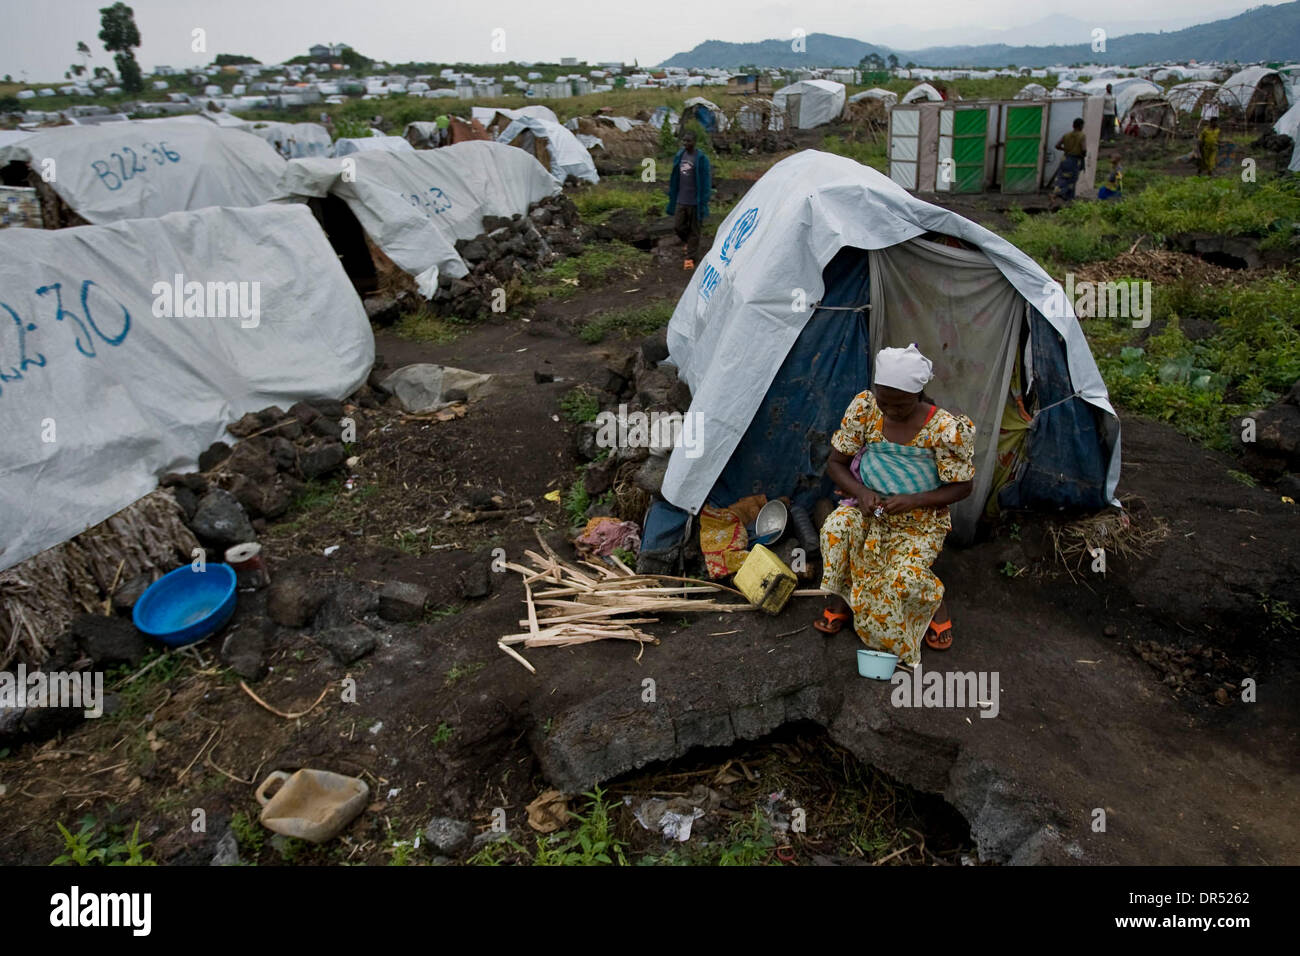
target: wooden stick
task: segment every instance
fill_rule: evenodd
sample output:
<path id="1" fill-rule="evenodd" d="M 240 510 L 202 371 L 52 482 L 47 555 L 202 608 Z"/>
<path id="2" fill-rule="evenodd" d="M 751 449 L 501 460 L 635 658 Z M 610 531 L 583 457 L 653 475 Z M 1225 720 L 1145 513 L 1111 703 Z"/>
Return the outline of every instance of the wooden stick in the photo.
<path id="1" fill-rule="evenodd" d="M 286 713 L 270 705 L 256 695 L 246 683 L 241 680 L 240 687 L 257 703 L 270 712 L 282 718 L 292 720 L 301 718 L 311 712 L 324 698 L 330 689 L 329 685 L 324 689 L 314 703 L 304 710 L 296 713 Z"/>
<path id="2" fill-rule="evenodd" d="M 521 655 L 505 644 L 498 642 L 498 647 L 519 662 L 532 674 L 536 674 L 536 669 Z"/>

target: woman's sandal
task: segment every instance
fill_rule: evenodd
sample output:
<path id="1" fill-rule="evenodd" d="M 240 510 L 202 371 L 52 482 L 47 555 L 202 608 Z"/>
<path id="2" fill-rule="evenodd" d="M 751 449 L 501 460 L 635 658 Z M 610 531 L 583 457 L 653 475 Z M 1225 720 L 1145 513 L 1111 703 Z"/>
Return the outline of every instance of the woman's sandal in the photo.
<path id="1" fill-rule="evenodd" d="M 950 617 L 947 621 L 939 623 L 932 620 L 929 625 L 928 631 L 925 637 L 925 642 L 927 646 L 935 650 L 943 651 L 951 647 L 953 638 L 950 632 L 952 628 L 952 621 Z"/>
<path id="2" fill-rule="evenodd" d="M 842 628 L 844 622 L 851 619 L 851 614 L 847 612 L 834 612 L 828 608 L 823 611 L 822 619 L 813 622 L 814 628 L 826 634 L 837 634 Z"/>

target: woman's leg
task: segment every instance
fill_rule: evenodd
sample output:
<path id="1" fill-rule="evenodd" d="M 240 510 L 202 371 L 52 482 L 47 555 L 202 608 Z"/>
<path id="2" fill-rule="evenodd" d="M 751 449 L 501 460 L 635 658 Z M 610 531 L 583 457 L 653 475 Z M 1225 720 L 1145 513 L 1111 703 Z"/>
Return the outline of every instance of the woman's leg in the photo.
<path id="1" fill-rule="evenodd" d="M 841 506 L 831 513 L 823 524 L 820 533 L 821 552 L 823 565 L 821 589 L 832 595 L 825 610 L 833 615 L 848 614 L 852 620 L 852 609 L 848 600 L 853 594 L 853 553 L 860 549 L 864 535 L 864 519 L 860 510 L 853 506 Z"/>

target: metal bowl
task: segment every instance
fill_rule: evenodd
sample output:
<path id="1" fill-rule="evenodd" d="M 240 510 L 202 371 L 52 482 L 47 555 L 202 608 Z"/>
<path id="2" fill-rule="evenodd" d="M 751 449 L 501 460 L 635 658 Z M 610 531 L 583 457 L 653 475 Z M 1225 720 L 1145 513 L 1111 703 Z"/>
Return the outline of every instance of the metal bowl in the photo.
<path id="1" fill-rule="evenodd" d="M 751 544 L 760 544 L 767 545 L 778 541 L 784 533 L 788 522 L 788 510 L 785 504 L 779 500 L 770 500 L 760 511 L 755 522 L 755 536 Z"/>

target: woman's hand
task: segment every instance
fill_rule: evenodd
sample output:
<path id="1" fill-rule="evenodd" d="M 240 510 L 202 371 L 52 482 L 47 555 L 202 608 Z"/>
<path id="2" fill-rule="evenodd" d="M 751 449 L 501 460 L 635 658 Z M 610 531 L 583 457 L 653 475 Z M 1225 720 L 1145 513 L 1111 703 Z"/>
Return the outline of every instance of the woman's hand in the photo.
<path id="1" fill-rule="evenodd" d="M 886 514 L 897 515 L 923 507 L 919 500 L 920 496 L 911 494 L 901 494 L 886 497 L 882 499 L 881 503 Z"/>

